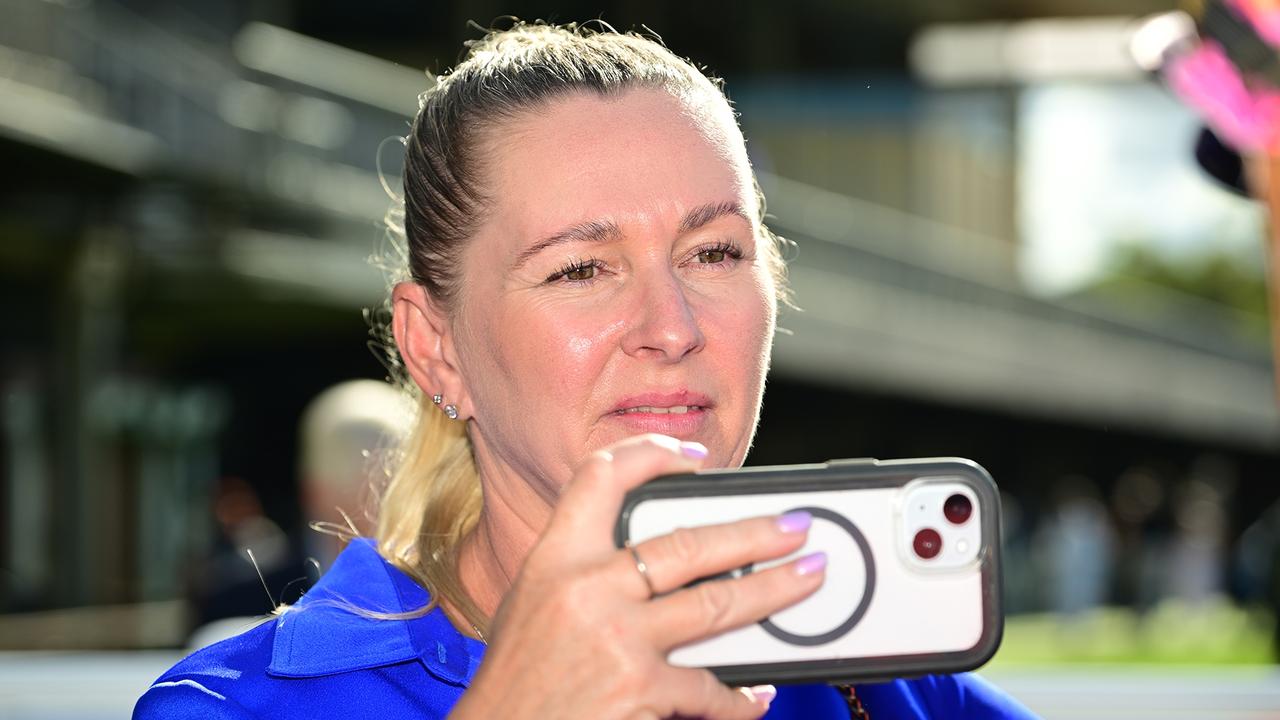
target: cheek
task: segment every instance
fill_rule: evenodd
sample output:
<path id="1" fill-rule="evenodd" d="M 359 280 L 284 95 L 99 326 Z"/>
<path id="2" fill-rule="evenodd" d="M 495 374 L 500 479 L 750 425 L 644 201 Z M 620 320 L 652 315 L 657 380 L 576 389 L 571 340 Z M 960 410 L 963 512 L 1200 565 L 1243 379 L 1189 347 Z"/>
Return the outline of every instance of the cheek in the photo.
<path id="1" fill-rule="evenodd" d="M 705 328 L 710 340 L 713 332 L 718 341 L 717 361 L 723 364 L 740 379 L 745 380 L 744 375 L 762 374 L 763 369 L 759 360 L 766 358 L 772 335 L 775 315 L 771 285 L 766 279 L 739 287 L 732 295 L 707 304 L 704 315 Z"/>
<path id="2" fill-rule="evenodd" d="M 717 378 L 725 412 L 717 415 L 723 442 L 712 446 L 711 467 L 736 467 L 744 461 L 758 417 L 769 359 L 776 310 L 770 283 L 766 280 L 739 288 L 731 297 L 723 297 L 704 314 L 710 368 Z"/>
<path id="3" fill-rule="evenodd" d="M 608 313 L 599 305 L 585 307 L 563 303 L 538 303 L 520 304 L 509 313 L 502 324 L 506 328 L 500 342 L 493 344 L 504 356 L 502 372 L 513 382 L 521 386 L 515 390 L 553 396 L 559 404 L 579 398 L 589 391 L 590 379 L 598 377 L 612 350 L 617 346 L 622 324 L 616 313 Z"/>

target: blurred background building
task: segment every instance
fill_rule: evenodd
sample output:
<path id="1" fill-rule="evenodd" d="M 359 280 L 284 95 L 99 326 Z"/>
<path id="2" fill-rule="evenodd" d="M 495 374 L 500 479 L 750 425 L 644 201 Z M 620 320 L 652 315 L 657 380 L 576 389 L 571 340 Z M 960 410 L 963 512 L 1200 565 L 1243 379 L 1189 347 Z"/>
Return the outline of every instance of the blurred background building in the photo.
<path id="1" fill-rule="evenodd" d="M 1280 420 L 1268 351 L 1260 208 L 1212 183 L 1193 162 L 1198 120 L 1135 66 L 1126 49 L 1136 18 L 1173 8 L 1172 0 L 928 0 L 709 4 L 654 2 L 303 2 L 292 0 L 0 0 L 0 315 L 6 327 L 0 364 L 0 649 L 179 648 L 196 620 L 193 600 L 226 516 L 263 518 L 293 539 L 305 532 L 298 496 L 299 415 L 310 400 L 337 380 L 382 377 L 362 311 L 380 305 L 385 285 L 369 258 L 380 252 L 388 186 L 398 189 L 399 143 L 431 71 L 445 70 L 482 25 L 503 14 L 563 21 L 601 17 L 619 28 L 650 26 L 674 49 L 722 75 L 739 110 L 776 231 L 795 242 L 790 272 L 800 310 L 784 311 L 758 444 L 750 460 L 759 464 L 860 456 L 964 455 L 988 467 L 1006 495 L 1008 653 L 1013 659 L 1267 662 L 1275 619 L 1266 609 L 1280 535 Z M 1188 611 L 1222 647 L 1160 645 L 1169 623 L 1189 632 Z M 1083 638 L 1129 637 L 1128 644 L 1058 647 L 1060 626 Z"/>

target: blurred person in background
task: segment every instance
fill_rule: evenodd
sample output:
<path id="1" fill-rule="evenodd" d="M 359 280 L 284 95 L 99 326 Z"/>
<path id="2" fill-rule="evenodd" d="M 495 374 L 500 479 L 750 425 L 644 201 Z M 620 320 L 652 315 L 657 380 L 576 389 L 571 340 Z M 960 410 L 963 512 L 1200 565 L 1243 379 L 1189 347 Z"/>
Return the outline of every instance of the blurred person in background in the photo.
<path id="1" fill-rule="evenodd" d="M 1207 172 L 1227 186 L 1265 202 L 1271 217 L 1265 243 L 1274 359 L 1280 359 L 1280 3 L 1275 0 L 1201 0 L 1184 4 L 1188 11 L 1154 17 L 1134 36 L 1134 55 L 1150 69 L 1160 71 L 1172 89 L 1205 120 L 1206 126 L 1196 144 L 1195 155 Z M 1243 583 L 1265 601 L 1275 618 L 1280 618 L 1280 521 L 1280 502 L 1266 511 L 1241 537 L 1238 565 L 1259 575 Z M 1277 620 L 1273 646 L 1276 659 L 1280 659 L 1280 624 Z M 1280 362 L 1276 362 L 1277 396 L 1280 400 Z"/>
<path id="2" fill-rule="evenodd" d="M 393 460 L 390 456 L 403 440 L 402 435 L 413 419 L 413 405 L 404 394 L 385 382 L 362 379 L 343 382 L 326 389 L 310 402 L 303 413 L 300 428 L 299 489 L 305 527 L 312 531 L 303 533 L 302 542 L 305 557 L 315 559 L 323 570 L 330 567 L 350 537 L 371 535 L 373 530 L 373 502 L 386 484 L 388 468 Z"/>
<path id="3" fill-rule="evenodd" d="M 1165 577 L 1169 568 L 1169 557 L 1174 525 L 1166 475 L 1171 471 L 1158 464 L 1144 463 L 1128 468 L 1121 473 L 1113 487 L 1110 498 L 1111 515 L 1114 519 L 1116 535 L 1115 574 L 1117 599 L 1122 603 L 1133 606 L 1141 613 L 1146 613 L 1157 605 L 1168 585 Z"/>
<path id="4" fill-rule="evenodd" d="M 1114 540 L 1111 522 L 1096 485 L 1090 478 L 1072 475 L 1060 479 L 1054 488 L 1052 510 L 1037 533 L 1039 555 L 1046 561 L 1050 607 L 1070 620 L 1078 619 L 1083 613 L 1101 605 L 1106 599 L 1112 569 L 1110 561 Z"/>
<path id="5" fill-rule="evenodd" d="M 221 477 L 214 494 L 214 514 L 219 533 L 211 558 L 197 565 L 192 581 L 197 625 L 188 641 L 188 648 L 200 648 L 242 632 L 283 604 L 288 606 L 302 596 L 320 573 L 329 568 L 350 538 L 370 534 L 372 529 L 370 501 L 385 485 L 390 453 L 401 443 L 403 431 L 412 421 L 412 405 L 403 393 L 384 382 L 363 379 L 341 382 L 321 392 L 306 407 L 301 416 L 298 460 L 299 498 L 304 525 L 292 539 L 266 515 L 257 492 L 241 477 Z"/>
<path id="6" fill-rule="evenodd" d="M 1266 509 L 1260 518 L 1247 527 L 1239 539 L 1233 565 L 1237 590 L 1245 600 L 1264 603 L 1272 612 L 1272 647 L 1273 659 L 1280 661 L 1280 503 L 1275 503 Z"/>
<path id="7" fill-rule="evenodd" d="M 1207 455 L 1196 459 L 1188 476 L 1175 494 L 1174 517 L 1176 528 L 1171 549 L 1170 596 L 1192 606 L 1203 606 L 1221 598 L 1226 588 L 1223 568 L 1227 566 L 1226 545 L 1228 508 L 1234 483 L 1234 471 L 1222 458 Z"/>
<path id="8" fill-rule="evenodd" d="M 656 42 L 633 34 L 519 23 L 470 44 L 466 59 L 424 94 L 406 145 L 404 214 L 392 229 L 405 235 L 404 274 L 393 287 L 391 333 L 411 391 L 421 399 L 417 427 L 381 500 L 375 537 L 354 540 L 316 586 L 277 619 L 191 656 L 160 678 L 136 705 L 135 718 L 185 717 L 724 718 L 848 718 L 1030 717 L 1028 711 L 974 675 L 931 676 L 838 690 L 824 685 L 728 689 L 707 670 L 668 665 L 671 648 L 760 620 L 807 597 L 823 583 L 826 559 L 821 552 L 736 579 L 683 586 L 692 580 L 792 553 L 804 544 L 811 518 L 805 513 L 757 518 L 655 538 L 632 548 L 616 549 L 611 533 L 625 492 L 660 474 L 741 465 L 755 431 L 783 281 L 778 241 L 763 225 L 763 208 L 734 113 L 718 84 Z"/>
<path id="9" fill-rule="evenodd" d="M 275 608 L 277 597 L 298 578 L 301 568 L 287 535 L 279 525 L 266 516 L 259 494 L 245 479 L 234 476 L 218 478 L 213 495 L 213 512 L 218 532 L 209 558 L 194 565 L 191 592 L 195 608 L 195 629 L 188 641 L 188 647 L 197 648 L 239 632 Z"/>

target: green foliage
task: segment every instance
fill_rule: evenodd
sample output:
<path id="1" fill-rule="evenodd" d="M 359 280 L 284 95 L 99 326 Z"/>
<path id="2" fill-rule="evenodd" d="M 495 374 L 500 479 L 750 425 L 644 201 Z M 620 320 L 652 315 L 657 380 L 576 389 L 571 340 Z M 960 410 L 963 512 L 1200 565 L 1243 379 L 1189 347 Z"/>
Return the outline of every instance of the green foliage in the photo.
<path id="1" fill-rule="evenodd" d="M 1264 270 L 1260 267 L 1252 267 L 1238 257 L 1219 251 L 1177 261 L 1154 251 L 1146 244 L 1126 243 L 1119 246 L 1111 261 L 1111 278 L 1131 278 L 1144 281 L 1247 312 L 1262 314 L 1267 312 Z"/>
<path id="2" fill-rule="evenodd" d="M 1041 665 L 1139 664 L 1182 665 L 1252 665 L 1272 663 L 1274 659 L 1270 643 L 1274 618 L 1263 610 L 1241 608 L 1222 600 L 1193 605 L 1168 600 L 1144 615 L 1127 608 L 1102 608 L 1070 617 L 1051 614 L 1022 615 L 1008 618 L 1001 648 L 988 667 L 1002 669 Z"/>
<path id="3" fill-rule="evenodd" d="M 1109 270 L 1083 295 L 1130 315 L 1138 315 L 1155 322 L 1198 326 L 1233 335 L 1250 343 L 1265 342 L 1268 335 L 1266 277 L 1259 257 L 1256 262 L 1219 250 L 1179 259 L 1159 253 L 1146 243 L 1126 242 L 1117 245 L 1108 263 Z"/>

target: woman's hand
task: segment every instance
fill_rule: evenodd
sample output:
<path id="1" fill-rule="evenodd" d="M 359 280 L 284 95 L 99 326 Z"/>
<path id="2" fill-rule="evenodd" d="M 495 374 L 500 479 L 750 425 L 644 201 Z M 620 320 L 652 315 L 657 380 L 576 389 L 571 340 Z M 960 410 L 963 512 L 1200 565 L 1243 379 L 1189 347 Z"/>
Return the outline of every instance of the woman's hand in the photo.
<path id="1" fill-rule="evenodd" d="M 613 547 L 613 530 L 625 493 L 659 475 L 697 470 L 707 452 L 703 446 L 660 435 L 645 435 L 626 440 L 593 454 L 565 488 L 544 534 L 527 558 L 492 625 L 490 647 L 472 685 L 455 708 L 453 718 L 637 718 L 698 717 L 730 720 L 760 718 L 774 694 L 773 687 L 729 689 L 706 670 L 671 666 L 665 657 L 672 648 L 755 622 L 807 597 L 823 583 L 823 557 L 809 557 L 736 579 L 701 583 L 689 589 L 678 589 L 693 580 L 792 553 L 805 543 L 807 517 L 764 517 L 676 532 L 640 543 L 635 549 L 647 566 L 647 583 L 630 552 Z"/>

